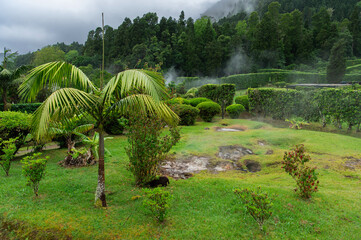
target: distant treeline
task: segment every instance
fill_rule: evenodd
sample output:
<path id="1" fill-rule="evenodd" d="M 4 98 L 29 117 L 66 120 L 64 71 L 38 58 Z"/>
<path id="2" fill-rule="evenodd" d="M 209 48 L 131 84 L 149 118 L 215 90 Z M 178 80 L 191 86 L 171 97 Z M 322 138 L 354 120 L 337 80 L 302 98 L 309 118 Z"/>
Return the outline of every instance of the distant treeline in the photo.
<path id="1" fill-rule="evenodd" d="M 354 0 L 344 1 L 295 0 L 291 1 L 281 0 L 280 3 L 268 0 L 259 0 L 258 10 L 250 14 L 242 13 L 213 22 L 207 16 L 196 20 L 190 18 L 186 19 L 183 10 L 178 19 L 163 17 L 159 19 L 156 13 L 148 13 L 132 20 L 127 18 L 115 29 L 109 26 L 105 26 L 105 59 L 107 71 L 116 72 L 129 68 L 141 68 L 145 66 L 154 67 L 158 65 L 164 70 L 174 67 L 177 72 L 184 76 L 213 76 L 220 77 L 242 73 L 251 73 L 262 68 L 280 68 L 295 69 L 302 64 L 311 65 L 320 62 L 329 60 L 331 50 L 336 44 L 344 49 L 345 57 L 361 57 L 361 5 Z M 66 60 L 79 66 L 87 66 L 91 64 L 95 69 L 101 65 L 102 33 L 101 27 L 89 32 L 85 45 L 74 43 L 68 45 L 61 43 L 55 45 L 65 53 Z M 17 65 L 29 63 L 34 53 L 18 56 Z"/>

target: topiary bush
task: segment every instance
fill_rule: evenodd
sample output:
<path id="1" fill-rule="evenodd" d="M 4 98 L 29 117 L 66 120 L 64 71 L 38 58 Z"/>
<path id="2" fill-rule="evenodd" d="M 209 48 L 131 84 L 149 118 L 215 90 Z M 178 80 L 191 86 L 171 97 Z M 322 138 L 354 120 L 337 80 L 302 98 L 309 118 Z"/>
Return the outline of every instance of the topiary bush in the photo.
<path id="1" fill-rule="evenodd" d="M 197 107 L 197 105 L 203 102 L 211 102 L 213 101 L 207 98 L 201 97 L 198 98 L 194 98 L 189 100 L 190 105 L 194 107 Z"/>
<path id="2" fill-rule="evenodd" d="M 192 88 L 188 90 L 185 95 L 186 98 L 193 98 L 197 96 L 198 92 L 198 88 Z"/>
<path id="3" fill-rule="evenodd" d="M 201 86 L 199 89 L 198 94 L 200 97 L 204 97 L 210 99 L 215 102 L 219 101 L 218 100 L 219 94 L 218 88 L 219 90 L 219 85 L 217 84 L 208 84 Z"/>
<path id="4" fill-rule="evenodd" d="M 235 98 L 235 102 L 236 104 L 240 104 L 244 106 L 247 112 L 248 110 L 249 112 L 249 100 L 247 95 L 241 95 L 243 96 L 238 96 Z"/>
<path id="5" fill-rule="evenodd" d="M 178 98 L 174 98 L 167 101 L 168 104 L 172 105 L 177 104 L 181 104 L 190 105 L 190 104 L 189 100 L 179 97 Z"/>
<path id="6" fill-rule="evenodd" d="M 243 105 L 239 104 L 235 104 L 228 106 L 226 109 L 226 111 L 232 119 L 234 119 L 238 118 L 241 113 L 245 111 L 245 107 Z"/>
<path id="7" fill-rule="evenodd" d="M 190 106 L 191 105 L 177 104 L 172 107 L 172 110 L 180 117 L 180 121 L 179 125 L 187 126 L 194 125 L 196 119 L 199 114 L 200 110 L 198 108 Z"/>
<path id="8" fill-rule="evenodd" d="M 221 111 L 221 106 L 218 104 L 214 102 L 202 102 L 204 103 L 200 103 L 197 107 L 200 111 L 200 113 L 199 114 L 202 119 L 207 122 L 211 122 L 214 116 L 220 113 Z"/>

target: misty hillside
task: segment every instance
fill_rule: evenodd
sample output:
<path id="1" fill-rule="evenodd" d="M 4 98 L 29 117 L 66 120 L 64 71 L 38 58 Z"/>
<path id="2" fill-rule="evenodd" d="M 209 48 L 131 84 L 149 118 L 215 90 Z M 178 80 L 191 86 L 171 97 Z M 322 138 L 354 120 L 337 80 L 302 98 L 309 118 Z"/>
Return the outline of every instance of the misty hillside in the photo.
<path id="1" fill-rule="evenodd" d="M 316 0 L 277 0 L 281 5 L 281 12 L 291 12 L 296 9 L 297 9 L 303 12 L 306 10 L 306 12 L 314 12 L 318 10 L 322 7 L 330 8 L 333 9 L 333 17 L 338 20 L 349 17 L 355 5 L 360 0 L 322 0 L 324 1 Z M 269 4 L 277 1 L 271 0 L 220 0 L 202 14 L 202 16 L 209 16 L 217 20 L 225 17 L 229 17 L 237 14 L 243 11 L 248 13 L 253 11 L 257 11 L 262 14 L 266 12 Z"/>
<path id="2" fill-rule="evenodd" d="M 0 63 L 3 61 L 4 55 L 3 53 L 0 53 Z"/>
<path id="3" fill-rule="evenodd" d="M 202 15 L 203 16 L 208 16 L 213 18 L 217 20 L 226 17 L 232 16 L 237 14 L 238 13 L 243 11 L 248 12 L 252 12 L 255 8 L 257 0 L 221 0 L 205 11 Z"/>

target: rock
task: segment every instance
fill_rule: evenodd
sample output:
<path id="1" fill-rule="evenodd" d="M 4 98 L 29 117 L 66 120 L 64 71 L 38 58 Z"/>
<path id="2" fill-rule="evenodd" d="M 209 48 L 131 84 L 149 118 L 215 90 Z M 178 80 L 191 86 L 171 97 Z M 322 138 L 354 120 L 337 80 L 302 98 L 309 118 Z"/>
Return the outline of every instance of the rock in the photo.
<path id="1" fill-rule="evenodd" d="M 215 155 L 218 157 L 222 159 L 236 161 L 247 155 L 251 155 L 255 154 L 252 151 L 252 150 L 245 148 L 244 147 L 235 145 L 236 146 L 223 146 L 219 147 L 219 152 Z"/>
<path id="2" fill-rule="evenodd" d="M 203 130 L 210 130 L 210 128 L 206 128 Z"/>

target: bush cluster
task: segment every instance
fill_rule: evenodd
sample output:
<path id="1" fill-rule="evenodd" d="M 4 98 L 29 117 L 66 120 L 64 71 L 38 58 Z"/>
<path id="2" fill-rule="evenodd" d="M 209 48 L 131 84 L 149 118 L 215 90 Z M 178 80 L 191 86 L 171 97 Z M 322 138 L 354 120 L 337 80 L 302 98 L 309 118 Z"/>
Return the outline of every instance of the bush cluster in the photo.
<path id="1" fill-rule="evenodd" d="M 143 202 L 144 206 L 149 209 L 156 219 L 160 222 L 164 222 L 167 212 L 169 208 L 169 201 L 171 200 L 172 196 L 168 191 L 164 190 L 160 187 L 152 189 L 146 189 L 145 188 L 146 198 Z"/>
<path id="2" fill-rule="evenodd" d="M 235 98 L 235 102 L 236 104 L 240 104 L 244 106 L 247 112 L 248 110 L 249 112 L 249 103 L 248 96 L 246 95 L 241 95 L 243 96 L 238 96 Z"/>
<path id="3" fill-rule="evenodd" d="M 239 104 L 235 104 L 228 106 L 226 109 L 227 112 L 232 119 L 234 119 L 238 118 L 241 113 L 245 111 L 245 107 L 243 105 Z"/>
<path id="4" fill-rule="evenodd" d="M 176 104 L 172 106 L 172 110 L 179 116 L 180 120 L 179 125 L 186 126 L 190 126 L 195 124 L 196 119 L 198 116 L 200 111 L 198 108 L 190 106 L 191 105 L 178 104 Z"/>
<path id="5" fill-rule="evenodd" d="M 4 140 L 8 140 L 12 138 L 17 138 L 16 144 L 16 148 L 17 150 L 24 144 L 26 136 L 30 133 L 31 124 L 31 120 L 32 116 L 29 114 L 19 112 L 15 112 L 7 111 L 5 112 L 0 112 L 0 138 Z"/>
<path id="6" fill-rule="evenodd" d="M 190 101 L 186 99 L 179 97 L 177 98 L 173 98 L 167 101 L 167 103 L 171 105 L 176 104 L 181 104 L 190 105 Z"/>
<path id="7" fill-rule="evenodd" d="M 201 103 L 196 107 L 200 110 L 199 114 L 202 119 L 206 122 L 211 122 L 214 116 L 220 113 L 221 111 L 221 106 L 218 104 L 214 102 L 204 102 L 202 103 Z"/>
<path id="8" fill-rule="evenodd" d="M 193 98 L 189 100 L 190 105 L 194 107 L 197 107 L 197 105 L 203 102 L 209 102 L 213 101 L 209 99 L 204 97 L 200 97 L 196 98 Z"/>

